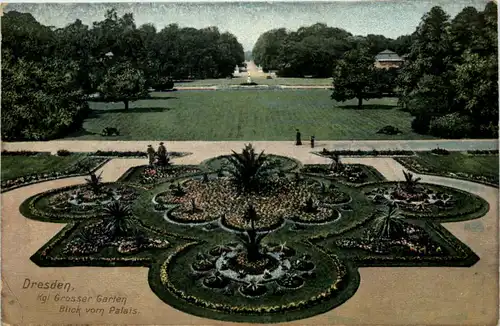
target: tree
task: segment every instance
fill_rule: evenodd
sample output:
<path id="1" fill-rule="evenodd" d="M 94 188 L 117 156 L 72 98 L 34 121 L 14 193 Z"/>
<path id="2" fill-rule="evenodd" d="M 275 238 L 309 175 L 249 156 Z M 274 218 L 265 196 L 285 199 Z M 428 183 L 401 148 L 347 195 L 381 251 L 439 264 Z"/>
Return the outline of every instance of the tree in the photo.
<path id="1" fill-rule="evenodd" d="M 396 50 L 394 44 L 394 40 L 384 37 L 386 36 L 380 35 L 368 34 L 362 41 L 363 45 L 371 56 L 374 56 L 383 51 L 387 49 L 394 51 Z"/>
<path id="2" fill-rule="evenodd" d="M 43 58 L 51 55 L 56 47 L 56 45 L 53 31 L 48 27 L 41 24 L 29 13 L 22 13 L 15 11 L 8 11 L 2 17 L 1 29 L 2 39 L 2 49 L 9 49 L 14 59 L 18 59 L 22 58 L 29 61 L 41 61 Z"/>
<path id="3" fill-rule="evenodd" d="M 397 79 L 400 69 L 401 68 L 392 67 L 387 69 L 375 69 L 374 74 L 375 84 L 376 84 L 375 88 L 378 93 L 382 96 L 393 96 L 395 93 L 397 85 Z"/>
<path id="4" fill-rule="evenodd" d="M 331 97 L 336 101 L 343 102 L 350 99 L 358 98 L 358 108 L 362 108 L 362 100 L 380 97 L 376 91 L 374 59 L 366 51 L 356 49 L 347 52 L 341 60 L 337 61 L 333 73 L 333 91 Z"/>
<path id="5" fill-rule="evenodd" d="M 498 137 L 498 60 L 496 56 L 480 56 L 479 54 L 466 51 L 462 56 L 462 64 L 458 65 L 456 69 L 456 77 L 453 81 L 453 85 L 456 91 L 457 99 L 462 103 L 463 109 L 462 113 L 470 117 L 478 129 L 478 134 L 490 137 Z"/>
<path id="6" fill-rule="evenodd" d="M 28 61 L 24 59 L 15 59 L 10 50 L 2 48 L 2 139 L 7 141 L 22 140 L 49 140 L 57 137 L 71 130 L 76 130 L 80 127 L 83 120 L 89 111 L 88 106 L 84 99 L 84 95 L 76 81 L 76 67 L 73 63 L 60 60 L 56 58 L 52 59 L 46 59 L 41 62 Z"/>
<path id="7" fill-rule="evenodd" d="M 285 28 L 276 29 L 270 30 L 260 35 L 256 42 L 252 51 L 252 56 L 256 64 L 262 66 L 263 70 L 266 71 L 273 69 L 278 69 L 279 64 L 277 60 L 282 44 L 286 38 L 288 34 Z"/>
<path id="8" fill-rule="evenodd" d="M 400 99 L 400 105 L 407 109 L 415 116 L 418 123 L 413 125 L 421 132 L 427 132 L 430 121 L 434 116 L 446 114 L 451 110 L 455 101 L 455 97 L 450 82 L 453 77 L 452 43 L 448 34 L 450 26 L 449 17 L 441 8 L 436 6 L 431 9 L 423 18 L 413 37 L 413 43 L 405 64 L 399 74 L 397 82 Z"/>
<path id="9" fill-rule="evenodd" d="M 480 40 L 481 27 L 480 14 L 474 7 L 465 7 L 451 22 L 449 33 L 450 35 L 450 40 L 454 53 L 455 58 L 460 59 L 463 52 L 467 49 L 474 49 L 479 50 L 481 45 L 478 43 Z"/>
<path id="10" fill-rule="evenodd" d="M 132 64 L 128 62 L 122 62 L 112 66 L 105 76 L 102 83 L 98 88 L 99 91 L 103 99 L 109 101 L 123 101 L 125 105 L 125 110 L 128 110 L 129 106 L 129 101 L 133 101 L 148 96 L 148 90 L 146 86 L 146 80 L 142 71 L 132 66 Z"/>
<path id="11" fill-rule="evenodd" d="M 392 47 L 397 54 L 401 56 L 404 55 L 408 54 L 410 51 L 411 46 L 413 42 L 415 36 L 413 32 L 412 34 L 399 36 L 399 37 L 392 41 Z"/>
<path id="12" fill-rule="evenodd" d="M 335 60 L 340 58 L 345 51 L 351 49 L 350 39 L 353 35 L 342 29 L 330 27 L 322 23 L 318 23 L 313 25 L 302 27 L 295 31 L 290 32 L 283 28 L 270 30 L 261 35 L 257 41 L 252 52 L 256 64 L 261 65 L 264 71 L 272 69 L 277 69 L 280 76 L 291 77 L 301 77 L 310 75 L 314 77 L 330 77 L 333 68 L 333 64 Z"/>

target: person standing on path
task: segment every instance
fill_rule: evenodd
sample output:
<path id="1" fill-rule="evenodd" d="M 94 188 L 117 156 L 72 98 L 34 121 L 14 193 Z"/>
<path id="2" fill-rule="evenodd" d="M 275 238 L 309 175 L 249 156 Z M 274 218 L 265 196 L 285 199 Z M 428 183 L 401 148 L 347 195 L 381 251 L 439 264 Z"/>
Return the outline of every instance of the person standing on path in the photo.
<path id="1" fill-rule="evenodd" d="M 159 164 L 162 166 L 168 165 L 167 164 L 167 150 L 163 142 L 160 142 L 159 145 L 157 153 L 158 157 Z"/>
<path id="2" fill-rule="evenodd" d="M 302 145 L 301 138 L 301 134 L 299 130 L 300 129 L 296 129 L 296 144 L 297 146 Z"/>
<path id="3" fill-rule="evenodd" d="M 313 134 L 310 139 L 311 148 L 314 148 L 315 144 L 315 137 Z"/>
<path id="4" fill-rule="evenodd" d="M 147 148 L 147 154 L 149 161 L 149 165 L 152 166 L 154 164 L 155 152 L 153 148 L 152 149 L 152 145 L 148 145 Z"/>

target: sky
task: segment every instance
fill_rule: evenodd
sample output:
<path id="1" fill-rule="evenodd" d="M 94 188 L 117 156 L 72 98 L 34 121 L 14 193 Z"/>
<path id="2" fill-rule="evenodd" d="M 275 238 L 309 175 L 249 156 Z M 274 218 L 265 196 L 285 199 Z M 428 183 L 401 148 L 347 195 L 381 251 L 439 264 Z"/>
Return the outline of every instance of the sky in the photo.
<path id="1" fill-rule="evenodd" d="M 190 0 L 182 2 L 166 1 L 162 2 L 108 3 L 97 2 L 87 3 L 9 3 L 5 11 L 14 10 L 31 13 L 41 24 L 58 27 L 63 27 L 79 19 L 85 24 L 90 25 L 95 21 L 103 20 L 107 9 L 115 8 L 120 15 L 131 12 L 138 26 L 147 23 L 153 23 L 158 30 L 172 23 L 176 23 L 183 27 L 203 28 L 209 26 L 217 26 L 221 32 L 228 31 L 234 34 L 247 51 L 252 49 L 256 41 L 261 34 L 271 29 L 284 27 L 290 30 L 320 22 L 330 26 L 342 28 L 356 35 L 379 34 L 393 38 L 413 32 L 418 25 L 423 15 L 434 6 L 439 5 L 452 17 L 469 5 L 482 10 L 488 1 L 484 0 L 376 0 L 338 1 L 289 1 L 285 2 L 271 1 L 195 2 Z"/>

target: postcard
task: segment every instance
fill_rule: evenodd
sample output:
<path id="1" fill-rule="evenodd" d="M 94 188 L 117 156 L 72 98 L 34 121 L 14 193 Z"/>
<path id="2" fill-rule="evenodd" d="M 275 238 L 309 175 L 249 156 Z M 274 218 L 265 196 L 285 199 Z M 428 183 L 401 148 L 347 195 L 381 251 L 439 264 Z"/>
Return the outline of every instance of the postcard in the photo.
<path id="1" fill-rule="evenodd" d="M 497 325 L 499 313 L 499 249 L 498 64 L 497 3 L 485 0 L 385 1 L 345 1 L 274 1 L 110 3 L 10 3 L 3 6 L 1 60 L 1 236 L 2 320 L 6 325 L 54 324 L 235 325 L 239 324 L 328 325 Z"/>

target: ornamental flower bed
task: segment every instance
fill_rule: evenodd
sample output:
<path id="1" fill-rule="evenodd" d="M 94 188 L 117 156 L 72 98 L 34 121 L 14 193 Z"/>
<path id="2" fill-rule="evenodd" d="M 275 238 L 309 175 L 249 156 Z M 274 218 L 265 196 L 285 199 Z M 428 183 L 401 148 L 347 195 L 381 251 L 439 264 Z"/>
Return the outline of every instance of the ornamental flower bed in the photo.
<path id="1" fill-rule="evenodd" d="M 403 150 L 371 150 L 367 151 L 363 150 L 355 150 L 357 151 L 349 150 L 328 150 L 324 148 L 319 152 L 312 152 L 314 154 L 325 157 L 330 157 L 335 154 L 341 156 L 411 156 L 415 155 L 415 151 Z"/>
<path id="2" fill-rule="evenodd" d="M 274 175 L 251 193 L 239 194 L 231 175 L 208 172 L 197 166 L 171 167 L 172 173 L 140 167 L 133 169 L 116 183 L 102 185 L 104 192 L 95 194 L 86 186 L 73 186 L 54 190 L 31 197 L 21 207 L 21 213 L 30 218 L 54 222 L 70 223 L 46 245 L 33 255 L 32 260 L 40 266 L 144 266 L 150 268 L 149 277 L 150 285 L 156 295 L 179 310 L 209 318 L 237 322 L 254 322 L 281 321 L 307 318 L 333 309 L 354 295 L 360 282 L 357 268 L 361 266 L 470 266 L 479 259 L 473 252 L 439 225 L 439 221 L 457 218 L 466 219 L 479 217 L 487 211 L 488 206 L 482 199 L 455 189 L 420 183 L 409 192 L 399 191 L 397 182 L 378 182 L 376 171 L 360 165 L 345 170 L 351 173 L 364 173 L 368 176 L 359 183 L 347 181 L 345 177 L 278 170 L 269 174 Z M 101 212 L 89 205 L 74 205 L 73 196 L 80 189 L 79 204 L 103 203 L 111 193 L 130 206 L 133 217 L 119 225 L 110 223 L 109 211 Z M 405 227 L 395 233 L 378 232 L 373 226 L 379 222 L 378 210 L 390 196 L 399 203 Z M 150 178 L 149 191 L 139 191 L 143 174 Z M 427 201 L 426 210 L 420 211 L 416 203 Z M 378 201 L 370 200 L 371 195 L 378 195 Z M 247 220 L 255 220 L 255 229 Z"/>
<path id="3" fill-rule="evenodd" d="M 146 231 L 141 231 L 137 232 L 133 235 L 115 236 L 106 225 L 106 221 L 101 221 L 87 225 L 66 244 L 62 252 L 67 255 L 85 255 L 94 254 L 106 247 L 115 247 L 120 254 L 129 254 L 136 253 L 142 250 L 153 249 L 164 249 L 169 247 L 169 242 L 165 239 L 150 236 Z"/>
<path id="4" fill-rule="evenodd" d="M 427 256 L 431 255 L 436 256 L 442 256 L 447 254 L 444 247 L 432 240 L 430 236 L 421 228 L 415 225 L 405 224 L 403 231 L 407 236 L 405 237 L 398 237 L 390 239 L 384 238 L 380 238 L 375 235 L 369 230 L 365 231 L 363 237 L 359 238 L 344 238 L 335 241 L 335 245 L 341 248 L 362 250 L 374 254 L 388 254 L 395 253 L 407 255 Z"/>
<path id="5" fill-rule="evenodd" d="M 57 192 L 55 192 L 47 197 L 48 207 L 49 211 L 51 209 L 71 211 L 89 211 L 95 209 L 100 209 L 102 205 L 105 205 L 110 202 L 116 200 L 123 202 L 130 202 L 134 200 L 138 197 L 138 192 L 134 189 L 125 185 L 113 186 L 107 184 L 103 184 L 99 192 L 95 193 L 91 187 L 86 185 L 81 185 Z"/>
<path id="6" fill-rule="evenodd" d="M 246 208 L 249 204 L 253 203 L 260 218 L 256 223 L 256 227 L 260 229 L 267 229 L 281 223 L 282 219 L 286 218 L 303 222 L 322 222 L 338 218 L 339 214 L 332 206 L 322 204 L 335 202 L 335 193 L 333 199 L 327 195 L 317 195 L 318 183 L 308 183 L 298 184 L 285 178 L 275 178 L 261 188 L 258 194 L 243 195 L 238 193 L 236 188 L 229 178 L 224 177 L 209 181 L 197 180 L 190 180 L 184 183 L 183 187 L 185 195 L 177 196 L 174 189 L 156 196 L 156 200 L 162 203 L 177 204 L 176 208 L 169 213 L 169 217 L 176 221 L 193 222 L 206 222 L 221 218 L 226 225 L 238 229 L 245 229 L 249 227 L 243 218 Z M 303 208 L 306 201 L 310 196 L 314 197 L 316 209 L 314 212 L 306 212 Z M 193 200 L 196 205 L 193 210 Z"/>
<path id="7" fill-rule="evenodd" d="M 301 170 L 302 173 L 315 174 L 336 179 L 350 183 L 354 183 L 358 184 L 363 183 L 369 181 L 369 177 L 367 173 L 360 165 L 356 164 L 343 164 L 341 170 L 337 171 L 332 171 L 329 164 L 311 164 L 309 165 L 305 165 Z"/>
<path id="8" fill-rule="evenodd" d="M 412 191 L 408 191 L 404 182 L 397 183 L 390 183 L 376 187 L 364 193 L 376 204 L 381 204 L 390 202 L 397 203 L 402 210 L 406 212 L 432 213 L 438 210 L 442 211 L 451 209 L 455 207 L 457 203 L 452 194 L 435 190 L 431 186 L 423 185 L 416 186 Z"/>
<path id="9" fill-rule="evenodd" d="M 174 166 L 166 168 L 151 167 L 147 167 L 142 171 L 141 176 L 139 183 L 145 185 L 149 185 L 156 184 L 169 179 L 178 177 L 185 174 L 190 174 L 200 172 L 200 168 L 195 168 L 180 166 Z"/>

